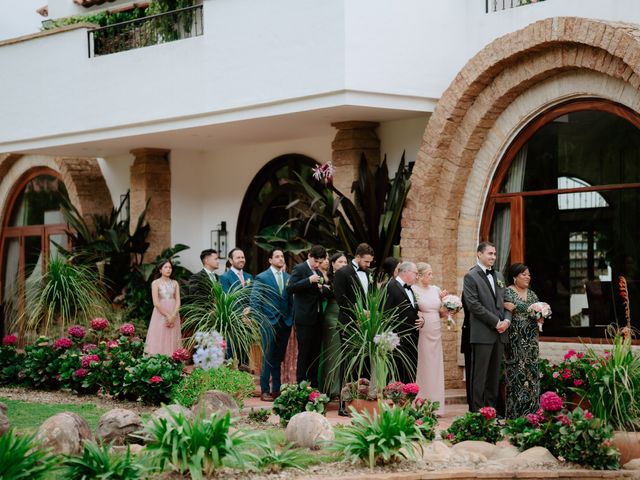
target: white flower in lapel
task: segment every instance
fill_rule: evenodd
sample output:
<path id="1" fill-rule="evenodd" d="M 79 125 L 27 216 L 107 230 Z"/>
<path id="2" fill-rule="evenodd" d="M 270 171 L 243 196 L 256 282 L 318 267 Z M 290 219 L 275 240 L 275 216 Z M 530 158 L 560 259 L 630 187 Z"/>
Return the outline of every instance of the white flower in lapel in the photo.
<path id="1" fill-rule="evenodd" d="M 246 281 L 245 279 L 245 287 L 247 287 L 251 285 L 251 279 L 247 279 Z"/>
<path id="2" fill-rule="evenodd" d="M 498 279 L 497 282 L 498 287 L 501 288 L 505 288 L 505 284 L 503 280 Z"/>

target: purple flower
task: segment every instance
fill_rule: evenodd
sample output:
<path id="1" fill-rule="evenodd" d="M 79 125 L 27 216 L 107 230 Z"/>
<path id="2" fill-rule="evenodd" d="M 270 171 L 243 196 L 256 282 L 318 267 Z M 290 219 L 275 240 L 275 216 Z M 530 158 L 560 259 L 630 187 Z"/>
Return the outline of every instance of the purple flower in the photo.
<path id="1" fill-rule="evenodd" d="M 108 323 L 107 319 L 101 318 L 96 318 L 91 321 L 91 328 L 94 330 L 99 331 L 104 330 L 108 327 L 109 323 Z"/>
<path id="2" fill-rule="evenodd" d="M 88 375 L 89 371 L 85 368 L 80 368 L 75 371 L 73 375 L 76 377 L 80 378 L 84 378 Z"/>
<path id="3" fill-rule="evenodd" d="M 557 411 L 561 410 L 563 406 L 563 402 L 561 397 L 557 395 L 557 393 L 551 391 L 547 391 L 541 395 L 540 400 L 540 405 L 543 410 L 549 412 Z"/>
<path id="4" fill-rule="evenodd" d="M 98 363 L 100 362 L 100 358 L 98 355 L 94 354 L 89 354 L 91 355 L 86 355 L 81 358 L 81 363 L 83 368 L 88 368 L 90 367 L 92 363 Z"/>
<path id="5" fill-rule="evenodd" d="M 135 333 L 135 326 L 130 323 L 124 323 L 120 328 L 120 332 L 122 335 L 129 336 L 133 336 Z"/>
<path id="6" fill-rule="evenodd" d="M 86 333 L 86 331 L 82 326 L 76 325 L 71 327 L 67 330 L 68 335 L 72 337 L 80 339 L 84 337 Z"/>
<path id="7" fill-rule="evenodd" d="M 70 348 L 74 345 L 73 344 L 72 340 L 66 337 L 64 337 L 57 339 L 54 343 L 54 349 L 66 349 Z"/>
<path id="8" fill-rule="evenodd" d="M 86 343 L 88 344 L 83 345 L 82 350 L 83 353 L 88 353 L 93 350 L 97 349 L 97 345 L 90 343 Z"/>

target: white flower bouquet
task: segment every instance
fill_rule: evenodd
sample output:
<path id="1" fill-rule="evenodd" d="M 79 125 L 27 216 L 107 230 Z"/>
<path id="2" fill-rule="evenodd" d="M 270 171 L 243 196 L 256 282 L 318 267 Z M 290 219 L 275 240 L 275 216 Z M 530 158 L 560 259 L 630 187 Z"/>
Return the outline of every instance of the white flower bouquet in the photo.
<path id="1" fill-rule="evenodd" d="M 459 296 L 451 294 L 449 294 L 442 298 L 442 307 L 447 310 L 447 326 L 448 330 L 455 329 L 456 325 L 455 319 L 452 317 L 462 309 L 462 302 Z"/>
<path id="2" fill-rule="evenodd" d="M 194 365 L 205 370 L 217 368 L 223 364 L 225 360 L 226 346 L 226 342 L 222 336 L 216 331 L 206 332 L 200 331 L 195 334 L 196 351 L 193 356 Z"/>
<path id="3" fill-rule="evenodd" d="M 527 310 L 529 317 L 537 321 L 538 325 L 539 331 L 542 332 L 542 325 L 546 319 L 550 319 L 552 312 L 550 306 L 544 302 L 537 302 L 530 305 Z"/>

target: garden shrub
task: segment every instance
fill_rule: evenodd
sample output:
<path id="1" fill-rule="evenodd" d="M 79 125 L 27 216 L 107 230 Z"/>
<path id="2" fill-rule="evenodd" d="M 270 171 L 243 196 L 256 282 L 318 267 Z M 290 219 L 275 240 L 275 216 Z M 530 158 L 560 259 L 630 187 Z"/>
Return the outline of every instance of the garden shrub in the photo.
<path id="1" fill-rule="evenodd" d="M 6 335 L 3 339 L 2 344 L 0 347 L 0 385 L 17 384 L 20 382 L 19 375 L 23 368 L 24 354 L 18 352 L 16 347 L 17 343 L 17 337 L 14 335 Z"/>
<path id="2" fill-rule="evenodd" d="M 135 400 L 137 397 L 137 390 L 130 386 L 125 386 L 125 377 L 128 373 L 128 369 L 134 367 L 138 360 L 143 357 L 144 347 L 142 340 L 137 337 L 123 335 L 117 340 L 113 340 L 106 343 L 105 348 L 109 354 L 103 365 L 102 387 L 108 393 L 119 399 Z"/>
<path id="3" fill-rule="evenodd" d="M 183 368 L 183 364 L 175 361 L 164 355 L 157 354 L 141 358 L 132 366 L 128 368 L 125 374 L 123 388 L 124 392 L 142 400 L 144 403 L 158 405 L 161 403 L 169 401 L 172 386 L 180 382 Z"/>
<path id="4" fill-rule="evenodd" d="M 398 461 L 402 458 L 416 458 L 416 443 L 424 442 L 423 426 L 416 421 L 407 409 L 398 407 L 391 407 L 382 402 L 378 404 L 380 410 L 372 415 L 368 412 L 358 413 L 352 408 L 352 423 L 337 431 L 335 441 L 329 446 L 329 450 L 338 452 L 355 461 L 361 460 L 366 463 L 372 468 L 376 465 L 383 465 Z"/>
<path id="5" fill-rule="evenodd" d="M 483 441 L 495 444 L 503 438 L 500 426 L 496 423 L 496 412 L 494 408 L 490 407 L 483 407 L 477 412 L 467 412 L 461 417 L 456 417 L 451 425 L 448 429 L 441 432 L 442 438 L 449 441 L 453 444 L 468 440 L 474 440 Z"/>
<path id="6" fill-rule="evenodd" d="M 63 388 L 67 388 L 78 394 L 89 394 L 96 393 L 99 389 L 104 377 L 104 368 L 103 364 L 106 354 L 104 350 L 94 346 L 86 345 L 90 348 L 77 349 L 79 348 L 74 348 L 67 350 L 60 358 L 60 368 L 59 373 L 60 383 Z"/>
<path id="7" fill-rule="evenodd" d="M 198 400 L 203 393 L 209 390 L 217 390 L 225 392 L 233 396 L 241 408 L 245 399 L 251 396 L 255 389 L 255 384 L 253 376 L 248 373 L 222 366 L 217 368 L 206 370 L 199 368 L 195 368 L 190 375 L 185 376 L 173 389 L 171 393 L 171 398 L 173 402 L 178 403 L 189 408 Z"/>
<path id="8" fill-rule="evenodd" d="M 82 456 L 69 456 L 64 463 L 65 468 L 64 476 L 66 480 L 104 479 L 111 478 L 121 480 L 140 480 L 149 478 L 149 473 L 153 470 L 150 459 L 143 455 L 132 455 L 129 448 L 124 452 L 113 452 L 110 445 L 99 446 L 92 442 L 85 442 Z"/>
<path id="9" fill-rule="evenodd" d="M 37 448 L 34 440 L 34 436 L 27 436 L 17 435 L 13 429 L 11 429 L 0 436 L 0 479 L 23 480 L 36 480 L 46 478 L 50 478 L 50 474 L 56 469 L 58 459 L 47 450 Z"/>
<path id="10" fill-rule="evenodd" d="M 22 371 L 23 379 L 30 386 L 37 389 L 54 389 L 59 387 L 59 377 L 60 357 L 67 349 L 72 347 L 73 343 L 70 339 L 64 338 L 58 339 L 55 343 L 46 337 L 40 337 L 36 342 L 25 347 L 24 367 Z"/>
<path id="11" fill-rule="evenodd" d="M 268 420 L 271 413 L 270 409 L 257 409 L 251 408 L 251 409 L 248 415 L 249 420 L 253 421 L 257 423 L 266 423 Z"/>
<path id="12" fill-rule="evenodd" d="M 271 474 L 277 473 L 287 468 L 302 470 L 311 462 L 312 458 L 307 449 L 294 448 L 293 444 L 287 443 L 283 446 L 279 448 L 276 441 L 269 435 L 264 433 L 261 435 L 252 437 L 251 442 L 252 451 L 245 453 L 245 456 L 250 464 L 249 469 Z"/>
<path id="13" fill-rule="evenodd" d="M 314 411 L 323 414 L 325 413 L 325 407 L 329 400 L 326 394 L 322 394 L 318 390 L 311 387 L 309 381 L 303 381 L 299 384 L 283 384 L 281 387 L 281 393 L 276 399 L 273 404 L 273 412 L 280 417 L 280 423 L 285 427 L 291 418 L 298 413 L 305 411 Z"/>

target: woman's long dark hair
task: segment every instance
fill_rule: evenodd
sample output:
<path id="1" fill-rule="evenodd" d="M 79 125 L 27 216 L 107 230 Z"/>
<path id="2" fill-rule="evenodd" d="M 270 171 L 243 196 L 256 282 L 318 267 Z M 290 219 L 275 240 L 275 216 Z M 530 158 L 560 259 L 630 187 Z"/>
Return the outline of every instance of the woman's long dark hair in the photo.
<path id="1" fill-rule="evenodd" d="M 523 272 L 528 269 L 528 266 L 522 263 L 514 263 L 509 267 L 508 272 L 509 277 L 508 280 L 508 285 L 513 285 L 515 277 L 516 277 Z"/>
<path id="2" fill-rule="evenodd" d="M 154 279 L 158 279 L 162 276 L 160 271 L 165 264 L 168 263 L 172 266 L 172 271 L 170 277 L 172 279 L 174 279 L 175 267 L 170 258 L 163 258 L 157 263 L 154 275 Z"/>
<path id="3" fill-rule="evenodd" d="M 329 262 L 328 276 L 330 281 L 332 282 L 335 274 L 335 272 L 333 268 L 333 263 L 339 259 L 340 257 L 344 256 L 348 263 L 348 258 L 346 254 L 340 251 L 335 253 L 330 257 Z"/>

